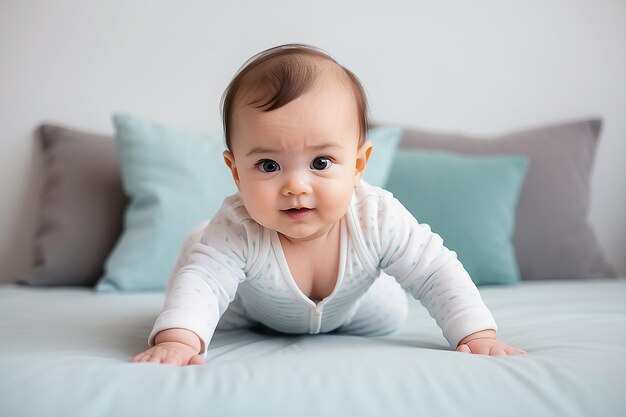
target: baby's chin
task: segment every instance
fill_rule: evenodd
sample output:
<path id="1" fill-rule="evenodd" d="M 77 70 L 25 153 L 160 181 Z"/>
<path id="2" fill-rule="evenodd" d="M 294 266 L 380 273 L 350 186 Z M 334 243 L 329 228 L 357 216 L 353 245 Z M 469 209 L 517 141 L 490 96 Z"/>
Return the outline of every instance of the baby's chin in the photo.
<path id="1" fill-rule="evenodd" d="M 336 219 L 325 219 L 320 221 L 316 209 L 312 209 L 309 213 L 301 218 L 297 215 L 293 217 L 286 213 L 278 213 L 278 216 L 274 218 L 268 218 L 267 213 L 260 215 L 252 210 L 248 209 L 248 213 L 255 222 L 264 228 L 276 231 L 279 235 L 293 242 L 304 242 L 313 240 L 328 233 L 332 229 L 333 225 L 338 224 L 343 215 Z M 316 216 L 312 220 L 308 216 Z"/>
<path id="2" fill-rule="evenodd" d="M 289 228 L 276 230 L 277 233 L 292 242 L 308 242 L 327 235 L 332 228 L 334 224 L 329 224 L 318 227 L 312 228 L 313 227 L 303 228 Z"/>

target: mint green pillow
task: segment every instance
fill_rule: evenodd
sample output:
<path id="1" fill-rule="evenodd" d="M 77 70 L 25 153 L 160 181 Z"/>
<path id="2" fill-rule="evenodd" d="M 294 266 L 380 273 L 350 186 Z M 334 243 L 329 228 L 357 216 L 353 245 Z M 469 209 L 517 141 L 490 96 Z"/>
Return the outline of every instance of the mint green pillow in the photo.
<path id="1" fill-rule="evenodd" d="M 384 126 L 372 128 L 368 130 L 367 138 L 373 142 L 373 149 L 364 174 L 363 179 L 370 184 L 383 187 L 387 181 L 395 154 L 398 145 L 402 137 L 404 131 L 401 127 Z"/>
<path id="2" fill-rule="evenodd" d="M 237 191 L 230 173 L 223 160 L 224 141 L 221 135 L 205 135 L 185 133 L 129 115 L 119 114 L 113 116 L 116 133 L 115 137 L 124 190 L 129 197 L 129 203 L 125 213 L 123 233 L 106 261 L 104 275 L 96 286 L 97 291 L 139 291 L 163 289 L 186 237 L 198 223 L 212 217 L 220 207 L 224 198 Z"/>
<path id="3" fill-rule="evenodd" d="M 512 241 L 515 223 L 515 214 L 519 193 L 527 172 L 529 158 L 512 155 L 484 156 L 473 156 L 444 152 L 400 149 L 396 154 L 386 187 L 422 223 L 426 223 L 443 238 L 445 246 L 454 251 L 476 284 L 510 284 L 519 280 L 520 276 Z"/>

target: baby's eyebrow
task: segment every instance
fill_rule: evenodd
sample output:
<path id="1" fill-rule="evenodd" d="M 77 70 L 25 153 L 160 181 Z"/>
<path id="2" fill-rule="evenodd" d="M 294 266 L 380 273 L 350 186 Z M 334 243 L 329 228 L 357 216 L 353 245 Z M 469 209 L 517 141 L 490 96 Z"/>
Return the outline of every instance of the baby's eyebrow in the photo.
<path id="1" fill-rule="evenodd" d="M 341 149 L 344 147 L 338 143 L 334 142 L 328 142 L 330 143 L 319 144 L 321 145 L 310 146 L 305 149 L 309 150 L 316 151 L 331 149 Z M 258 154 L 266 154 L 279 153 L 282 151 L 278 149 L 265 148 L 261 147 L 256 147 L 249 151 L 246 155 L 246 157 L 251 155 Z"/>
<path id="2" fill-rule="evenodd" d="M 278 150 L 274 150 L 266 148 L 262 148 L 259 147 L 255 148 L 254 148 L 246 154 L 246 157 L 255 154 L 262 154 L 275 153 L 279 152 Z"/>
<path id="3" fill-rule="evenodd" d="M 314 146 L 308 147 L 307 149 L 319 151 L 319 150 L 332 149 L 341 149 L 345 147 L 341 145 L 341 144 L 333 142 L 328 142 L 330 143 L 326 143 Z"/>

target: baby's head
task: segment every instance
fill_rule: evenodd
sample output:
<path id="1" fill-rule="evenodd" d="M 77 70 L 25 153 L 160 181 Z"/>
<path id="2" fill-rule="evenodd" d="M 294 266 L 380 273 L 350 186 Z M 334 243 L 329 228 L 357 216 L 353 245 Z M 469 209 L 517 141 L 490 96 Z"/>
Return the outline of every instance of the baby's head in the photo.
<path id="1" fill-rule="evenodd" d="M 311 46 L 299 44 L 287 44 L 266 50 L 252 57 L 242 66 L 226 89 L 222 98 L 222 116 L 227 148 L 232 151 L 232 140 L 233 122 L 238 106 L 247 106 L 266 112 L 281 108 L 310 90 L 319 82 L 322 74 L 330 70 L 332 75 L 343 81 L 354 96 L 354 103 L 356 107 L 356 115 L 359 125 L 359 140 L 361 145 L 364 141 L 368 125 L 367 114 L 367 101 L 364 89 L 357 77 L 349 70 L 341 65 L 327 53 Z"/>
<path id="2" fill-rule="evenodd" d="M 364 172 L 372 147 L 365 137 L 367 126 L 367 104 L 363 88 L 356 77 L 327 54 L 317 49 L 302 45 L 283 45 L 260 53 L 247 62 L 231 81 L 223 96 L 223 119 L 228 151 L 224 152 L 225 161 L 232 173 L 244 204 L 252 218 L 260 224 L 277 231 L 291 240 L 309 240 L 323 235 L 346 213 L 353 192 Z"/>

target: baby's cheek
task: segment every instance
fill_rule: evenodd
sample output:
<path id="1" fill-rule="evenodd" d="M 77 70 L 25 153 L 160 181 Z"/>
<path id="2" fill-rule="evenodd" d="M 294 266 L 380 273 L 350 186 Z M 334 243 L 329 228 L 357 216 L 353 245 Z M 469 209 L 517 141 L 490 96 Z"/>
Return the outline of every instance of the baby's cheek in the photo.
<path id="1" fill-rule="evenodd" d="M 270 227 L 270 224 L 272 217 L 275 213 L 276 209 L 271 197 L 267 194 L 256 192 L 242 194 L 242 198 L 247 211 L 256 222 L 266 227 Z"/>
<path id="2" fill-rule="evenodd" d="M 324 201 L 323 205 L 328 216 L 334 221 L 342 217 L 347 211 L 352 198 L 354 188 L 351 186 L 349 187 L 342 187 L 337 190 L 333 190 L 334 192 L 329 192 L 324 194 Z"/>

